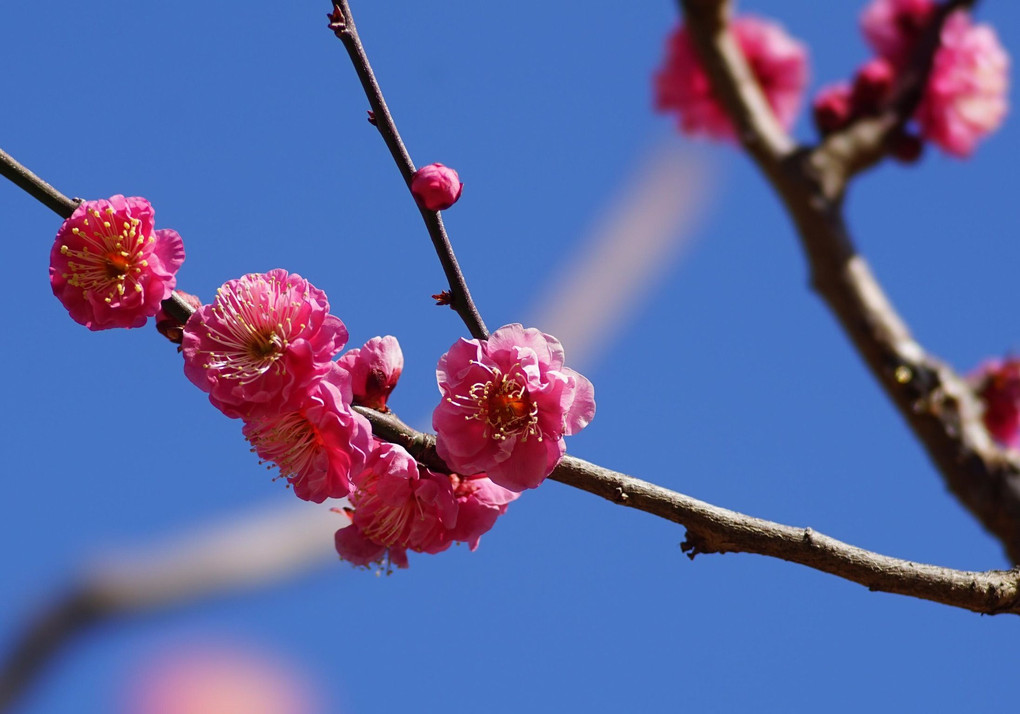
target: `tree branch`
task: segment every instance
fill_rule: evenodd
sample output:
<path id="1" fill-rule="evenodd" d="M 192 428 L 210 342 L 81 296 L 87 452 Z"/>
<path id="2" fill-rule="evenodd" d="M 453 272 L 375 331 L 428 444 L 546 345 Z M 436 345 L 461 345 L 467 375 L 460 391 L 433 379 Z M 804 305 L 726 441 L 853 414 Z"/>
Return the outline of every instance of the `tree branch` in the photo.
<path id="1" fill-rule="evenodd" d="M 961 571 L 888 557 L 850 545 L 816 532 L 810 528 L 798 528 L 756 518 L 706 503 L 648 482 L 566 455 L 549 478 L 601 497 L 616 504 L 640 510 L 681 525 L 687 529 L 686 539 L 681 547 L 691 558 L 700 553 L 754 553 L 801 564 L 865 586 L 872 590 L 905 595 L 986 614 L 1020 614 L 1020 569 L 979 572 Z M 450 472 L 435 451 L 435 437 L 411 429 L 394 416 L 359 407 L 358 411 L 370 419 L 375 435 L 403 446 L 418 460 L 430 468 Z"/>
<path id="2" fill-rule="evenodd" d="M 845 166 L 839 169 L 830 144 L 814 149 L 794 146 L 792 140 L 776 128 L 758 87 L 748 87 L 746 62 L 740 54 L 734 55 L 729 31 L 724 25 L 727 0 L 681 0 L 688 26 L 717 95 L 738 128 L 738 136 L 785 205 L 795 225 L 809 263 L 812 286 L 828 305 L 857 351 L 925 449 L 955 496 L 1003 545 L 1011 562 L 1020 563 L 1020 460 L 1017 455 L 999 448 L 992 442 L 981 420 L 981 407 L 968 384 L 945 363 L 926 352 L 913 337 L 876 280 L 865 260 L 857 254 L 843 215 L 843 182 L 867 162 L 852 151 L 842 156 Z M 913 71 L 896 92 L 899 97 L 914 97 L 926 71 Z M 949 11 L 969 3 L 955 0 L 941 10 L 941 21 Z M 929 67 L 938 42 L 929 42 L 924 66 Z M 860 144 L 861 157 L 872 150 L 869 144 Z M 909 101 L 902 99 L 901 110 L 909 109 Z"/>
<path id="3" fill-rule="evenodd" d="M 372 123 L 377 127 L 409 189 L 415 172 L 415 167 L 406 148 L 403 143 L 362 44 L 347 0 L 335 0 L 333 4 L 334 10 L 330 17 L 330 27 L 346 49 L 372 109 Z M 428 210 L 419 205 L 419 209 L 450 286 L 450 305 L 458 314 L 474 338 L 485 340 L 488 336 L 488 331 L 480 314 L 472 299 L 464 276 L 460 268 L 439 212 Z"/>

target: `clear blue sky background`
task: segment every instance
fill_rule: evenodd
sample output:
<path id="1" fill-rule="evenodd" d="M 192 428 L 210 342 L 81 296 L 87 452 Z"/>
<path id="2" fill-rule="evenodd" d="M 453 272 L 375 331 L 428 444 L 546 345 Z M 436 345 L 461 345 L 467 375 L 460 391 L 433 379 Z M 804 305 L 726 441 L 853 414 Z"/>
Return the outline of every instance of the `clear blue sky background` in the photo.
<path id="1" fill-rule="evenodd" d="M 414 557 L 411 569 L 382 579 L 334 562 L 299 580 L 97 630 L 67 649 L 24 703 L 24 712 L 113 712 L 133 669 L 164 647 L 193 637 L 237 642 L 287 658 L 322 692 L 322 712 L 515 712 L 981 710 L 1015 701 L 1018 623 L 883 594 L 790 564 L 749 555 L 683 557 L 683 529 L 551 482 L 519 499 L 473 555 L 462 547 L 435 557 Z M 416 212 L 380 139 L 365 121 L 366 103 L 341 45 L 324 26 L 328 3 L 96 2 L 5 3 L 0 145 L 70 196 L 146 195 L 156 207 L 158 225 L 180 230 L 188 253 L 178 284 L 208 300 L 221 283 L 247 272 L 286 267 L 325 289 L 357 344 L 378 333 L 399 336 L 408 364 L 392 405 L 409 419 L 429 413 L 437 397 L 433 364 L 464 329 L 453 314 L 430 305 L 444 281 Z M 589 430 L 568 442 L 569 452 L 730 508 L 819 531 L 890 555 L 973 570 L 1006 567 L 1001 549 L 956 503 L 807 284 L 805 265 L 786 217 L 746 159 L 730 147 L 708 147 L 702 157 L 720 167 L 721 183 L 693 250 L 653 292 L 648 305 L 616 333 L 610 351 L 583 369 L 596 385 L 599 414 Z M 442 161 L 461 170 L 466 192 L 446 221 L 479 305 L 491 327 L 533 315 L 535 296 L 585 248 L 581 241 L 644 151 L 672 134 L 672 123 L 651 113 L 650 77 L 677 12 L 671 2 L 354 2 L 361 34 L 416 162 Z M 11 185 L 0 182 L 0 231 L 7 269 L 3 434 L 6 493 L 0 501 L 0 646 L 9 642 L 24 617 L 68 579 L 82 559 L 117 544 L 150 540 L 248 508 L 294 498 L 257 464 L 239 433 L 183 376 L 178 354 L 151 329 L 93 334 L 72 322 L 50 292 L 45 269 L 59 218 Z M 1016 169 L 1020 130 L 1013 120 L 966 162 L 930 153 L 918 167 L 883 166 L 853 186 L 847 212 L 861 248 L 921 341 L 962 370 L 1018 346 Z M 811 47 L 814 88 L 847 75 L 867 57 L 855 20 L 863 2 L 744 2 L 743 8 L 779 18 Z M 980 10 L 1014 54 L 1020 45 L 1020 5 L 985 1 Z M 796 133 L 810 139 L 810 123 L 802 115 Z"/>

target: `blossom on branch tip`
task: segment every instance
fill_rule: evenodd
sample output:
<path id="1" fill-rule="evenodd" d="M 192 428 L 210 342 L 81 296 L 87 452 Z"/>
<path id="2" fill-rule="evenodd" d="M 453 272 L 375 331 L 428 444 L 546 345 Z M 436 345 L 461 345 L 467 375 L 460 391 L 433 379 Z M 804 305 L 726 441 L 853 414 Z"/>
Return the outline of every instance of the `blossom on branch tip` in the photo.
<path id="1" fill-rule="evenodd" d="M 425 209 L 433 211 L 445 210 L 457 202 L 462 192 L 463 186 L 456 171 L 439 163 L 434 163 L 418 169 L 414 174 L 410 184 L 410 189 L 417 203 Z"/>
<path id="2" fill-rule="evenodd" d="M 363 347 L 349 350 L 340 357 L 338 363 L 351 374 L 353 397 L 354 403 L 382 412 L 388 412 L 387 401 L 402 372 L 404 362 L 402 352 L 396 338 L 392 336 L 371 338 Z"/>
<path id="3" fill-rule="evenodd" d="M 209 395 L 210 402 L 230 418 L 251 418 L 265 414 L 299 409 L 306 397 L 316 389 L 317 382 L 333 368 L 331 360 L 343 347 L 349 335 L 341 319 L 329 314 L 327 296 L 298 275 L 277 269 L 264 273 L 254 273 L 229 281 L 219 288 L 214 302 L 197 310 L 185 324 L 183 348 L 186 377 Z"/>
<path id="4" fill-rule="evenodd" d="M 327 498 L 342 498 L 350 493 L 353 476 L 360 473 L 372 448 L 371 426 L 366 418 L 350 409 L 350 375 L 334 363 L 331 369 L 317 384 L 315 391 L 308 395 L 298 409 L 264 414 L 246 421 L 243 433 L 261 459 L 274 464 L 293 487 L 295 495 L 304 500 L 320 503 Z"/>
<path id="5" fill-rule="evenodd" d="M 984 407 L 983 421 L 988 432 L 999 444 L 1008 448 L 1020 449 L 1020 358 L 1008 358 L 1004 360 L 991 360 L 981 365 L 969 378 Z"/>
<path id="6" fill-rule="evenodd" d="M 780 25 L 751 16 L 734 18 L 729 27 L 777 120 L 787 130 L 793 125 L 808 81 L 807 51 L 801 43 L 789 37 Z M 654 76 L 655 109 L 661 113 L 676 113 L 680 130 L 689 135 L 703 134 L 715 139 L 733 139 L 733 126 L 725 110 L 714 96 L 709 78 L 702 65 L 686 26 L 679 26 L 668 38 L 664 63 Z"/>
<path id="7" fill-rule="evenodd" d="M 171 294 L 176 284 L 176 273 L 185 258 L 183 243 L 177 232 L 169 229 L 154 230 L 154 209 L 145 198 L 116 195 L 111 198 L 82 202 L 59 229 L 50 255 L 50 281 L 53 292 L 75 321 L 93 330 L 140 327 L 160 310 L 161 302 Z"/>
<path id="8" fill-rule="evenodd" d="M 437 433 L 436 451 L 455 472 L 469 476 L 484 472 L 495 484 L 517 492 L 538 486 L 551 472 L 565 451 L 564 436 L 577 433 L 591 421 L 595 412 L 594 391 L 591 382 L 565 365 L 562 345 L 553 337 L 517 323 L 496 329 L 486 341 L 461 339 L 439 360 L 436 377 L 443 397 L 433 413 L 433 426 Z"/>
<path id="9" fill-rule="evenodd" d="M 964 157 L 972 153 L 978 141 L 998 128 L 1006 115 L 1010 59 L 990 25 L 973 25 L 968 14 L 959 10 L 950 16 L 942 29 L 941 44 L 934 58 L 931 74 L 916 116 L 922 136 L 951 154 Z"/>

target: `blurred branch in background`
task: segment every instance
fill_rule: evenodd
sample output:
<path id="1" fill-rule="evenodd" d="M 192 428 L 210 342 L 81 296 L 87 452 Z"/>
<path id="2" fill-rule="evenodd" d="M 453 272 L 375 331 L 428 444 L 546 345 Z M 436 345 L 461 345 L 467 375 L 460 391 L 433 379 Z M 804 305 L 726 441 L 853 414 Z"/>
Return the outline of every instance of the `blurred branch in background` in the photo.
<path id="1" fill-rule="evenodd" d="M 971 6 L 971 0 L 952 0 L 943 4 L 912 60 L 912 66 L 894 89 L 892 103 L 879 120 L 863 119 L 817 147 L 799 147 L 778 125 L 727 26 L 732 4 L 724 0 L 679 0 L 680 5 L 713 88 L 732 119 L 741 142 L 783 202 L 796 227 L 810 267 L 812 285 L 837 318 L 848 338 L 940 471 L 951 491 L 1001 544 L 1012 563 L 1020 563 L 1020 455 L 998 447 L 989 436 L 981 420 L 981 407 L 970 386 L 948 365 L 925 350 L 911 334 L 867 264 L 857 252 L 843 213 L 843 197 L 847 179 L 876 162 L 886 153 L 885 137 L 912 114 L 920 97 L 919 85 L 927 81 L 941 26 L 953 9 Z"/>
<path id="2" fill-rule="evenodd" d="M 112 553 L 87 566 L 65 591 L 51 598 L 34 617 L 28 618 L 24 629 L 0 665 L 0 711 L 7 711 L 43 672 L 43 668 L 71 638 L 106 620 L 182 606 L 204 599 L 259 587 L 304 573 L 336 559 L 332 535 L 345 521 L 327 508 L 297 503 L 272 510 L 235 515 L 229 520 L 174 536 L 163 541 Z"/>

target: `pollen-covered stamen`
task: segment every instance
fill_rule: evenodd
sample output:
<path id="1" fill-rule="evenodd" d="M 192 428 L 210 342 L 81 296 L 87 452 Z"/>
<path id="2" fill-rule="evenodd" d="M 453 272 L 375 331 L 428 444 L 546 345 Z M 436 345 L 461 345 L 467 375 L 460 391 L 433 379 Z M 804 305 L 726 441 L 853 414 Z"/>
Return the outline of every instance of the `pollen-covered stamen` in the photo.
<path id="1" fill-rule="evenodd" d="M 260 463 L 272 462 L 279 467 L 281 477 L 285 477 L 292 483 L 299 483 L 308 469 L 321 452 L 322 442 L 317 431 L 301 412 L 296 411 L 259 422 L 247 437 L 253 447 L 262 457 Z"/>
<path id="2" fill-rule="evenodd" d="M 388 547 L 403 543 L 413 521 L 421 516 L 421 510 L 417 500 L 409 495 L 407 501 L 399 506 L 381 500 L 373 486 L 369 486 L 352 494 L 351 500 L 355 507 L 373 511 L 373 517 L 360 527 L 363 534 L 370 540 Z"/>
<path id="3" fill-rule="evenodd" d="M 222 348 L 208 352 L 209 360 L 205 367 L 220 370 L 223 378 L 237 380 L 242 384 L 252 381 L 271 369 L 287 349 L 291 336 L 305 329 L 306 325 L 299 319 L 304 302 L 292 299 L 272 276 L 260 276 L 254 280 L 242 280 L 230 288 L 224 286 L 218 291 L 213 311 L 218 319 L 210 325 L 208 337 Z"/>
<path id="4" fill-rule="evenodd" d="M 107 207 L 104 214 L 93 208 L 88 211 L 89 218 L 84 220 L 81 227 L 74 227 L 71 231 L 83 244 L 75 250 L 65 244 L 60 247 L 60 253 L 68 258 L 67 265 L 68 272 L 61 275 L 70 285 L 80 288 L 85 298 L 94 295 L 109 303 L 131 290 L 141 293 L 142 287 L 137 281 L 137 277 L 148 264 L 142 256 L 147 245 L 155 241 L 155 237 L 141 235 L 139 231 L 140 220 L 134 217 L 115 226 L 112 221 L 115 212 L 111 207 Z"/>
<path id="5" fill-rule="evenodd" d="M 446 400 L 470 412 L 464 418 L 482 421 L 486 426 L 485 436 L 501 441 L 513 436 L 520 436 L 522 441 L 533 435 L 541 441 L 543 436 L 538 424 L 538 408 L 517 377 L 502 373 L 501 369 L 473 362 L 477 366 L 483 367 L 490 375 L 490 380 L 473 384 L 466 395 L 458 395 Z M 520 365 L 515 365 L 510 371 L 515 372 Z"/>

